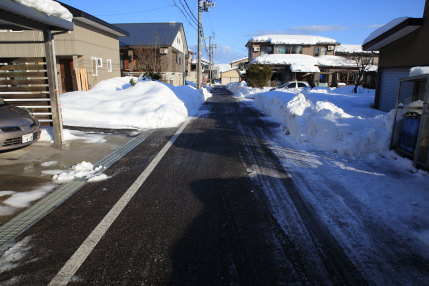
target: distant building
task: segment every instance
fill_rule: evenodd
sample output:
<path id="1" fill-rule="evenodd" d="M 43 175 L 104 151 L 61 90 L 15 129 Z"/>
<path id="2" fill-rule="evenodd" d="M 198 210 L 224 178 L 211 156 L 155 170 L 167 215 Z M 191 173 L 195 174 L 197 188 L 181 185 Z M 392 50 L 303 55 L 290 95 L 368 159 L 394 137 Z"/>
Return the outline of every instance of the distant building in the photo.
<path id="1" fill-rule="evenodd" d="M 248 60 L 249 64 L 257 64 L 268 65 L 273 70 L 273 74 L 271 82 L 272 85 L 277 85 L 290 80 L 301 80 L 309 82 L 311 85 L 326 86 L 336 86 L 340 83 L 349 84 L 354 84 L 358 73 L 358 67 L 355 61 L 349 59 L 335 54 L 336 48 L 340 45 L 336 40 L 320 36 L 300 35 L 265 35 L 251 38 L 246 45 L 248 49 Z"/>
<path id="2" fill-rule="evenodd" d="M 115 26 L 129 32 L 129 36 L 120 38 L 121 70 L 123 75 L 140 75 L 150 72 L 159 73 L 162 81 L 174 85 L 183 85 L 188 71 L 189 63 L 191 56 L 189 52 L 184 28 L 182 23 L 171 22 L 173 23 L 133 23 L 115 24 Z"/>

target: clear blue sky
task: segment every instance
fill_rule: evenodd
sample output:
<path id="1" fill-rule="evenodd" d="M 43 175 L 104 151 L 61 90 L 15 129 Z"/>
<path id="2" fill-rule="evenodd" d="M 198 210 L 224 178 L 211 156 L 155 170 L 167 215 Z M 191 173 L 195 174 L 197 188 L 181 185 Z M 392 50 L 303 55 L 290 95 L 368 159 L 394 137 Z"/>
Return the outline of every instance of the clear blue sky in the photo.
<path id="1" fill-rule="evenodd" d="M 361 44 L 366 37 L 379 26 L 397 17 L 422 17 L 425 0 L 370 0 L 348 1 L 333 0 L 315 1 L 311 0 L 303 1 L 273 0 L 217 0 L 215 8 L 203 13 L 203 28 L 206 36 L 216 33 L 215 43 L 219 46 L 215 51 L 215 63 L 227 63 L 234 59 L 247 56 L 246 43 L 252 36 L 264 34 L 303 34 L 318 35 L 332 38 L 343 44 Z M 185 13 L 187 4 L 196 16 L 198 0 L 123 0 L 119 1 L 99 0 L 63 0 L 63 2 L 100 18 L 110 23 L 136 23 L 177 21 L 184 24 L 186 34 L 189 47 L 196 52 L 197 36 L 197 31 L 186 19 L 178 7 Z"/>

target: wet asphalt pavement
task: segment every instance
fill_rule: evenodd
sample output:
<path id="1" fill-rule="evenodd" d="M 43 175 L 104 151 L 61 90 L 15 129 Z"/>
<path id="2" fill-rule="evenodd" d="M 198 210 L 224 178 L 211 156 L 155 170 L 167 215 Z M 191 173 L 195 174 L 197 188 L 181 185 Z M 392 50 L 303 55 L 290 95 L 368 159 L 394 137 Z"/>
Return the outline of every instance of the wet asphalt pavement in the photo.
<path id="1" fill-rule="evenodd" d="M 246 105 L 240 105 L 226 91 L 219 88 L 212 99 L 203 106 L 204 112 L 202 116 L 191 121 L 87 258 L 67 285 L 368 285 L 373 284 L 357 268 L 331 233 L 323 226 L 309 203 L 302 197 L 276 157 L 265 144 L 265 140 L 278 126 L 274 123 L 262 120 L 260 113 Z M 89 184 L 16 240 L 29 239 L 24 258 L 16 265 L 0 272 L 0 285 L 47 285 L 103 218 L 170 139 L 177 129 L 163 129 L 155 132 L 131 152 L 105 172 L 113 178 L 103 181 Z M 279 208 L 284 208 L 282 217 L 288 224 L 286 230 L 279 222 L 272 200 L 277 194 Z M 267 197 L 266 190 L 277 190 L 273 196 Z"/>

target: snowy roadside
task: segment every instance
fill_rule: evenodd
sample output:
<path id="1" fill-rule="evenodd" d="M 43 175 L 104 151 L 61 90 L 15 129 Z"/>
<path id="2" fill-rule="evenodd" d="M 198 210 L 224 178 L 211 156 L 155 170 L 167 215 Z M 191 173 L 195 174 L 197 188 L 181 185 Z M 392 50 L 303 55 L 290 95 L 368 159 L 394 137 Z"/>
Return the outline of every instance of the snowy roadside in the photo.
<path id="1" fill-rule="evenodd" d="M 349 92 L 350 86 L 333 90 L 327 88 L 308 91 L 273 90 L 273 91 L 253 89 L 241 84 L 233 84 L 230 88 L 236 96 L 243 98 L 242 104 L 251 104 L 270 117 L 266 120 L 278 121 L 281 125 L 276 138 L 267 138 L 272 150 L 280 159 L 285 169 L 289 171 L 303 196 L 310 202 L 325 223 L 338 238 L 348 251 L 360 261 L 365 260 L 358 247 L 353 248 L 353 244 L 369 250 L 374 246 L 369 242 L 362 246 L 368 234 L 368 225 L 388 226 L 402 239 L 420 247 L 421 251 L 428 256 L 429 236 L 429 218 L 426 213 L 429 206 L 429 173 L 415 169 L 410 160 L 401 157 L 389 150 L 391 115 L 370 108 L 374 94 L 363 89 L 358 95 Z M 351 242 L 350 237 L 356 237 Z"/>

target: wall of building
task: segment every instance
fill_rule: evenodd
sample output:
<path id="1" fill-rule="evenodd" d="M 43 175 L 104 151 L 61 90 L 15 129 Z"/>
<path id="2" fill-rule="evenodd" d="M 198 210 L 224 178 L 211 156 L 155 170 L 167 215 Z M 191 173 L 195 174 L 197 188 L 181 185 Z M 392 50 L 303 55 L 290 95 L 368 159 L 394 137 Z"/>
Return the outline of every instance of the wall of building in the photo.
<path id="1" fill-rule="evenodd" d="M 82 22 L 75 20 L 74 30 L 64 34 L 56 35 L 54 38 L 55 49 L 57 57 L 67 57 L 71 58 L 75 55 L 75 61 L 73 62 L 74 68 L 86 68 L 88 72 L 88 79 L 90 87 L 103 80 L 114 77 L 120 76 L 119 43 L 118 39 L 114 36 L 92 27 Z M 4 57 L 45 57 L 44 43 L 36 44 L 32 43 L 28 44 L 23 44 L 16 43 L 12 44 L 0 44 L 0 54 Z M 21 32 L 0 32 L 0 39 L 3 41 L 43 41 L 43 33 L 39 31 L 23 31 Z M 99 59 L 100 65 L 96 67 L 96 72 L 93 68 L 92 59 Z M 107 60 L 111 60 L 112 71 L 109 71 Z"/>

